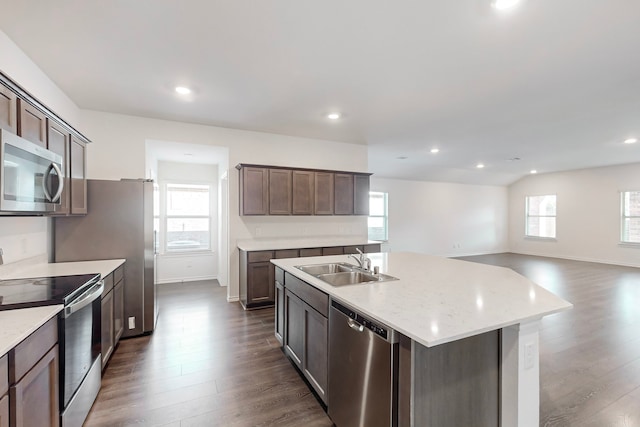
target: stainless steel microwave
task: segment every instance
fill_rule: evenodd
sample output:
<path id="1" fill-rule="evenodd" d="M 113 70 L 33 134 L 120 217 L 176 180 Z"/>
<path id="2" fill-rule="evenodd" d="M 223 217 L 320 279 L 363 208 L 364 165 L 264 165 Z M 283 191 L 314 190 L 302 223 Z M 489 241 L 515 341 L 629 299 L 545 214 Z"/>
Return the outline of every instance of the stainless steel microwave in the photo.
<path id="1" fill-rule="evenodd" d="M 56 208 L 60 206 L 60 198 L 63 190 L 64 180 L 64 175 L 62 171 L 62 157 L 57 154 L 5 130 L 0 130 L 0 214 L 14 214 L 47 213 L 55 212 Z"/>

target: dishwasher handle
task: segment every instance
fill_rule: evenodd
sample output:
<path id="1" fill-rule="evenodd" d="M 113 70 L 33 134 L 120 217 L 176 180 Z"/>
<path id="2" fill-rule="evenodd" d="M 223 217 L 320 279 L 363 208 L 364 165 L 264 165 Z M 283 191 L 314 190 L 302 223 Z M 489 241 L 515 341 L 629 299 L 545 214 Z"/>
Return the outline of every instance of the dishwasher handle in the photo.
<path id="1" fill-rule="evenodd" d="M 350 318 L 347 321 L 348 326 L 358 332 L 363 332 L 364 330 L 364 326 L 361 324 Z"/>

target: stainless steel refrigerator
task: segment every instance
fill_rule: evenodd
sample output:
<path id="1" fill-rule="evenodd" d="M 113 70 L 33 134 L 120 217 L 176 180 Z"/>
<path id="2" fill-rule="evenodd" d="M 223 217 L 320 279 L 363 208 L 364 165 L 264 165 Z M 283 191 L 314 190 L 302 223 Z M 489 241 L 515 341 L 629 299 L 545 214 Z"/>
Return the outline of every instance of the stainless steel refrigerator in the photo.
<path id="1" fill-rule="evenodd" d="M 126 259 L 125 270 L 125 293 L 124 297 L 125 329 L 123 336 L 133 336 L 150 333 L 154 330 L 158 312 L 157 295 L 155 285 L 155 264 L 154 199 L 154 183 L 149 180 L 87 180 L 88 214 L 84 216 L 54 218 L 54 262 L 97 260 L 122 258 Z"/>

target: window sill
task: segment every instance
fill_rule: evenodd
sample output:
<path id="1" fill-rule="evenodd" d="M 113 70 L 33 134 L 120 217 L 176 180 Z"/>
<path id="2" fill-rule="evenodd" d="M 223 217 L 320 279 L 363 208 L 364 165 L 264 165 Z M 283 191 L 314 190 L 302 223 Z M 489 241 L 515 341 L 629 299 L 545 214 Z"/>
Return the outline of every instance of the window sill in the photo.
<path id="1" fill-rule="evenodd" d="M 528 236 L 524 236 L 525 240 L 540 241 L 553 242 L 557 242 L 557 238 L 548 237 Z"/>
<path id="2" fill-rule="evenodd" d="M 640 248 L 640 242 L 619 242 L 618 245 L 620 247 L 636 248 Z"/>
<path id="3" fill-rule="evenodd" d="M 215 250 L 185 250 L 181 251 L 168 251 L 158 254 L 159 256 L 166 257 L 177 257 L 198 256 L 211 255 L 215 254 Z"/>

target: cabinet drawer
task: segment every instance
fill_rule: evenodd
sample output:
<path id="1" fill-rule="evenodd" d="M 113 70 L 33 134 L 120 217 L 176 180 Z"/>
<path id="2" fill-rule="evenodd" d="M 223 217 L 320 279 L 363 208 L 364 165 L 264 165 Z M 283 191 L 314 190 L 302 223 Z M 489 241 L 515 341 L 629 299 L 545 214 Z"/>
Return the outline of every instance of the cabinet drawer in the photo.
<path id="1" fill-rule="evenodd" d="M 8 388 L 8 358 L 6 354 L 0 358 L 0 396 L 3 396 L 7 392 Z"/>
<path id="2" fill-rule="evenodd" d="M 248 252 L 248 263 L 263 262 L 268 262 L 269 260 L 274 258 L 274 256 L 273 251 L 256 251 L 252 252 Z"/>
<path id="3" fill-rule="evenodd" d="M 329 299 L 328 295 L 285 271 L 285 288 L 295 294 L 306 303 L 324 316 L 328 318 L 328 313 Z"/>
<path id="4" fill-rule="evenodd" d="M 282 285 L 284 285 L 284 270 L 279 267 L 275 267 L 275 281 L 281 284 Z"/>
<path id="5" fill-rule="evenodd" d="M 9 352 L 9 383 L 15 384 L 57 343 L 58 339 L 57 317 L 54 317 L 29 336 Z"/>
<path id="6" fill-rule="evenodd" d="M 103 278 L 104 284 L 104 288 L 102 294 L 102 298 L 103 298 L 112 290 L 114 283 L 114 273 L 110 273 L 110 274 Z"/>
<path id="7" fill-rule="evenodd" d="M 322 248 L 307 248 L 303 249 L 300 249 L 300 257 L 307 257 L 322 256 Z"/>
<path id="8" fill-rule="evenodd" d="M 124 265 L 122 265 L 115 270 L 113 274 L 113 280 L 114 284 L 116 284 L 120 282 L 123 279 L 124 275 Z"/>
<path id="9" fill-rule="evenodd" d="M 275 253 L 275 257 L 276 259 L 289 258 L 295 258 L 299 257 L 299 251 L 296 249 L 290 249 L 286 250 L 276 250 Z"/>

